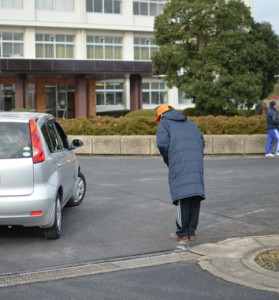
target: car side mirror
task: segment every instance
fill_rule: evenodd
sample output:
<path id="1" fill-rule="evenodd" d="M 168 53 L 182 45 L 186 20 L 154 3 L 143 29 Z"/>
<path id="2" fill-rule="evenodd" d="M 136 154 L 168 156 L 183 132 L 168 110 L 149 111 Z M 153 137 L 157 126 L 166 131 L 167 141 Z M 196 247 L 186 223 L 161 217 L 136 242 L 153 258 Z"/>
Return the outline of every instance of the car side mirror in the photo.
<path id="1" fill-rule="evenodd" d="M 83 141 L 79 139 L 76 139 L 72 140 L 70 147 L 71 145 L 71 149 L 73 149 L 81 147 L 84 145 Z"/>

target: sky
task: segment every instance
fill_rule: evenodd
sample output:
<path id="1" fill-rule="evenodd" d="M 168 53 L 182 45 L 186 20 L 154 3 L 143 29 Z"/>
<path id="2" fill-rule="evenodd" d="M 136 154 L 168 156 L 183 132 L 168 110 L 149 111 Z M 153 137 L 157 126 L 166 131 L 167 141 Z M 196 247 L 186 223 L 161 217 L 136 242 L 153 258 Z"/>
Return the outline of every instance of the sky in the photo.
<path id="1" fill-rule="evenodd" d="M 279 0 L 253 0 L 253 9 L 252 14 L 256 22 L 260 22 L 260 23 L 265 21 L 271 24 L 274 31 L 278 36 L 279 34 Z"/>

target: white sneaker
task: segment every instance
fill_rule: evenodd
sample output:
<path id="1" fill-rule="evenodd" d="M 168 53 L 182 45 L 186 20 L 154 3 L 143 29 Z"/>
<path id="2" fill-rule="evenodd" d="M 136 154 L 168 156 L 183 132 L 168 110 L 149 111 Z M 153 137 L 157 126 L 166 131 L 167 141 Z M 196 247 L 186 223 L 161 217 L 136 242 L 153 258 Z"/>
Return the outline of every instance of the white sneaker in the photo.
<path id="1" fill-rule="evenodd" d="M 270 153 L 269 153 L 264 156 L 268 157 L 274 157 L 274 154 Z M 279 155 L 278 153 L 277 155 Z"/>
<path id="2" fill-rule="evenodd" d="M 279 153 L 275 153 L 275 156 L 279 156 Z"/>

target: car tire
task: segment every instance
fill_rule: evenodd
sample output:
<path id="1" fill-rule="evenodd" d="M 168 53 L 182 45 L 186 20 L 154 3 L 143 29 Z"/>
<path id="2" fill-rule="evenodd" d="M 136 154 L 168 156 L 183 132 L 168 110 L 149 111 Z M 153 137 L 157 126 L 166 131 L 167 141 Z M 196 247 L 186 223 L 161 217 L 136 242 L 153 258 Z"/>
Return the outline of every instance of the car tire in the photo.
<path id="1" fill-rule="evenodd" d="M 72 196 L 68 202 L 67 205 L 73 207 L 71 206 L 76 206 L 80 205 L 84 198 L 86 191 L 86 180 L 84 176 L 81 172 L 79 172 L 78 177 L 77 192 L 77 196 Z"/>
<path id="2" fill-rule="evenodd" d="M 52 226 L 48 228 L 44 228 L 44 234 L 45 238 L 50 239 L 57 239 L 61 236 L 61 232 L 62 216 L 61 210 L 60 195 L 58 194 L 56 199 L 55 208 L 55 220 L 53 226 Z"/>

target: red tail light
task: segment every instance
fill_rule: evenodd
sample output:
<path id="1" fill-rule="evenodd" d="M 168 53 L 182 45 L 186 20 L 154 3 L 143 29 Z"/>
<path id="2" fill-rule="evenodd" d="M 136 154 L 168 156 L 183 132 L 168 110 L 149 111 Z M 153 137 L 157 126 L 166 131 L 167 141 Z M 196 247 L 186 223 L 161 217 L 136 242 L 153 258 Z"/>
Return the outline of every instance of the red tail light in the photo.
<path id="1" fill-rule="evenodd" d="M 30 125 L 31 138 L 33 157 L 33 162 L 34 164 L 42 162 L 45 160 L 45 154 L 43 149 L 43 145 L 39 135 L 39 132 L 36 123 L 36 121 L 32 119 L 29 123 Z"/>
<path id="2" fill-rule="evenodd" d="M 40 216 L 44 213 L 40 210 L 38 211 L 34 211 L 30 212 L 30 216 Z"/>

